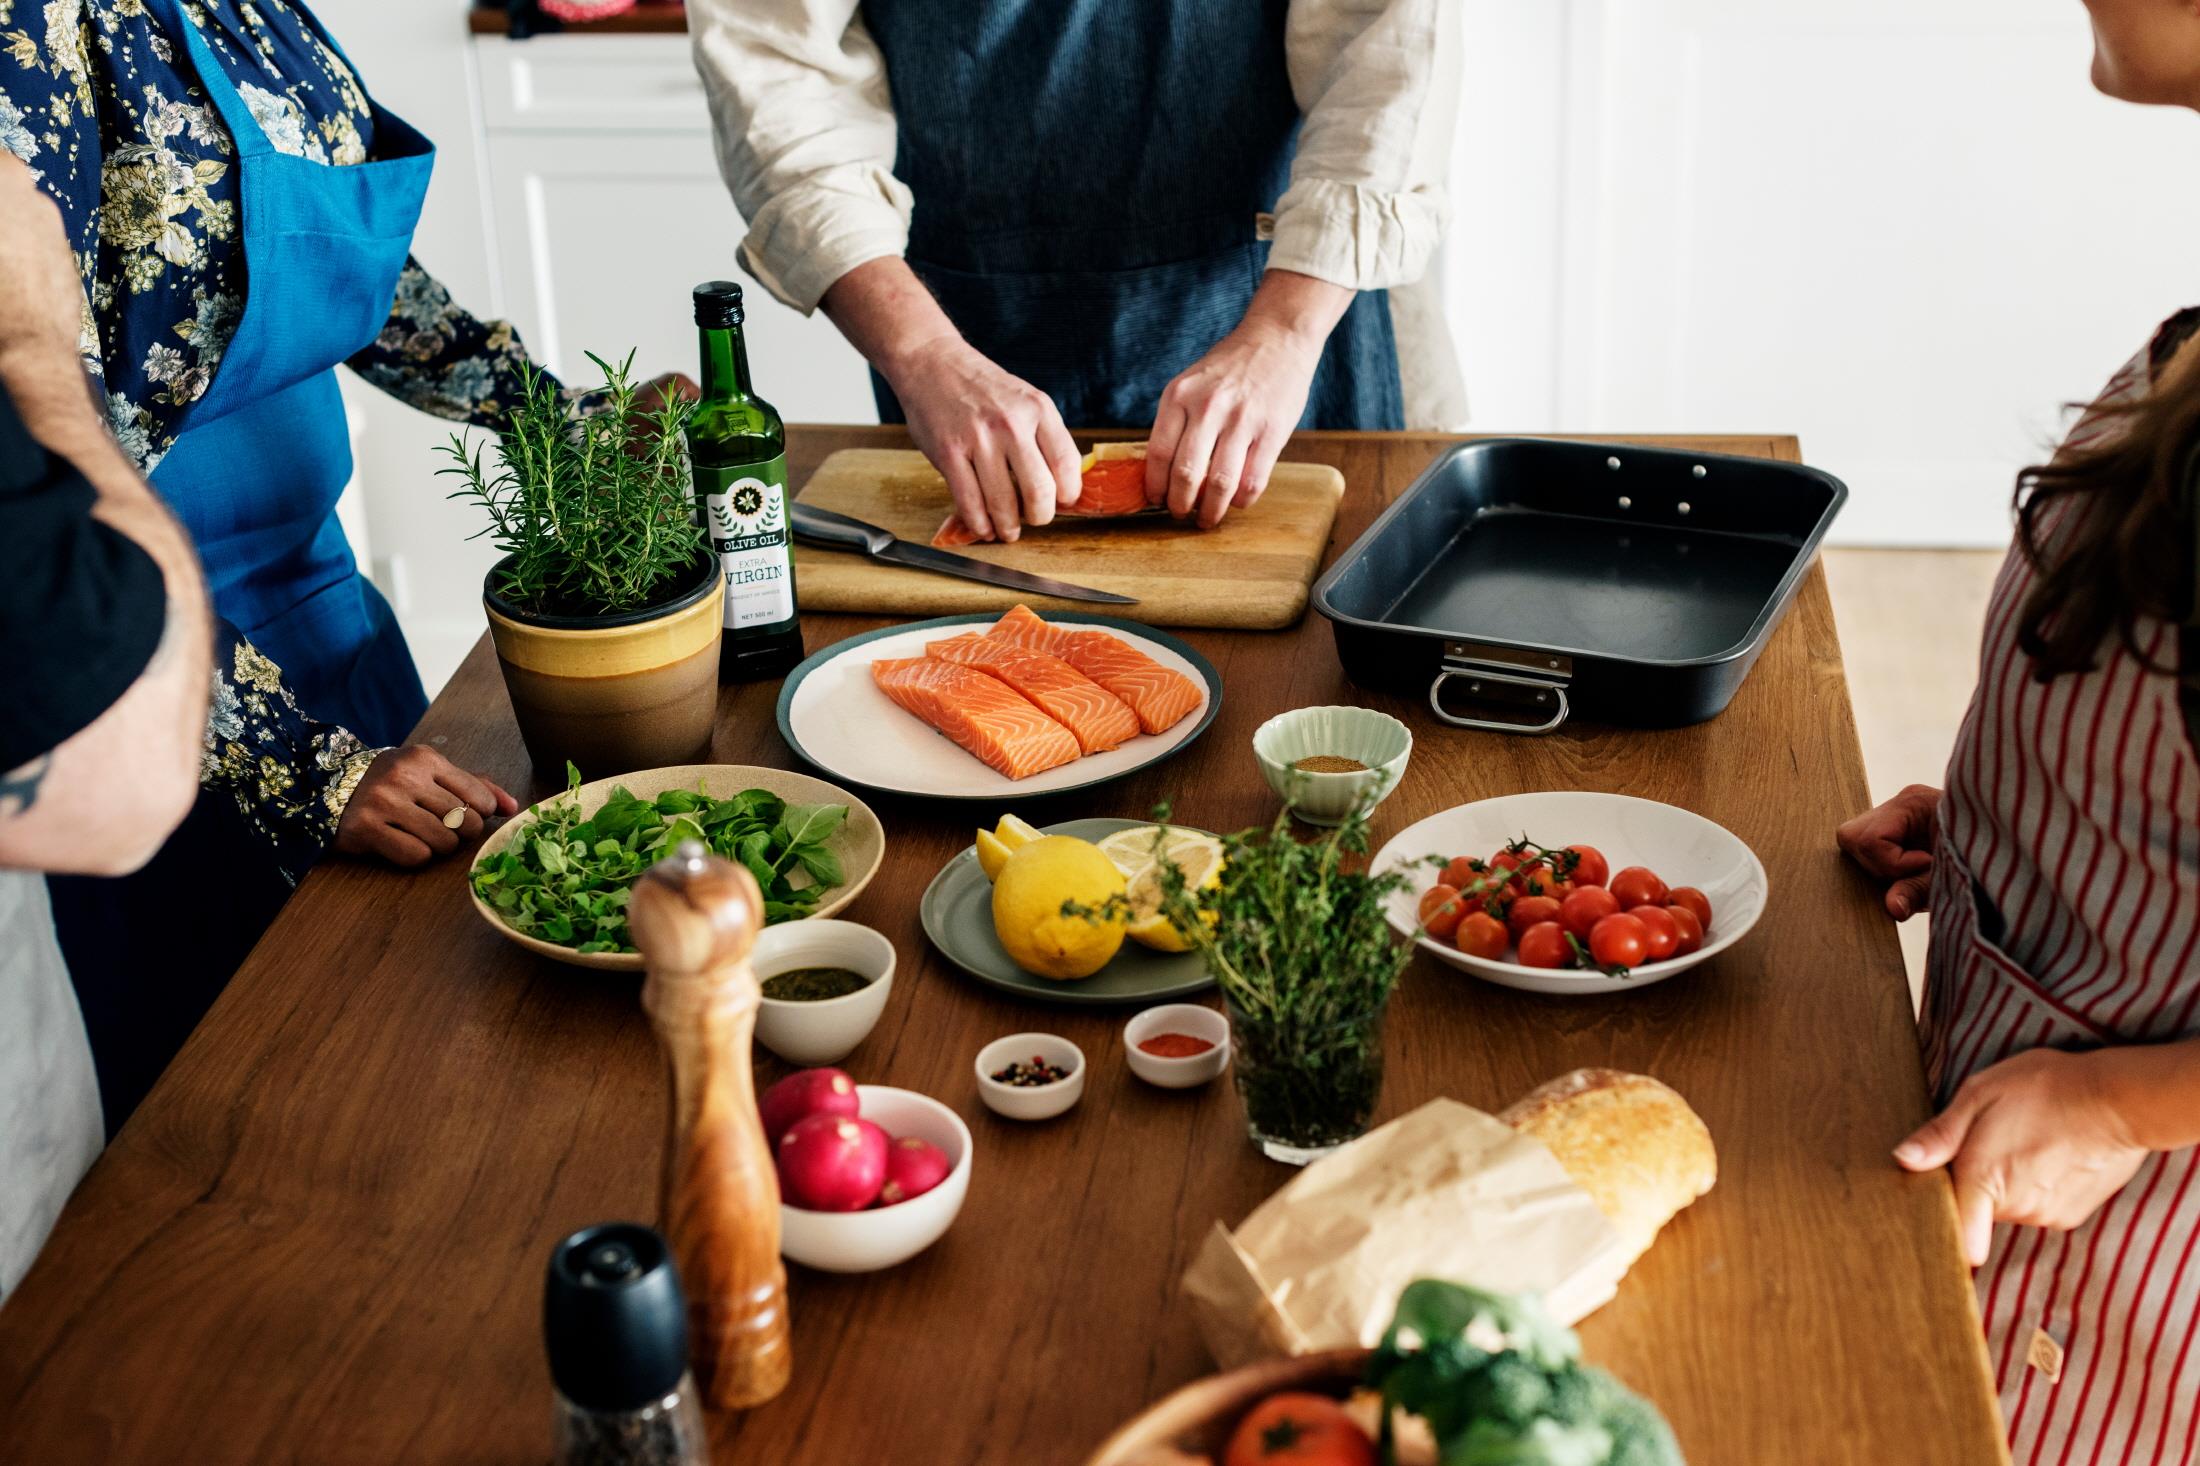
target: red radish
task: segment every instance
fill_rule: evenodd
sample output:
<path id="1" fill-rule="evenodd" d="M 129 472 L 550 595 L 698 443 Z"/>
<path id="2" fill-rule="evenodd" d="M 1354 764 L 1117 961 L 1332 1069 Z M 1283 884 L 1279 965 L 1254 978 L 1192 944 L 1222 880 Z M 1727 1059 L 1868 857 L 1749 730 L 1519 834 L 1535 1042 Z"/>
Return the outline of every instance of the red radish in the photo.
<path id="1" fill-rule="evenodd" d="M 854 1118 L 859 1113 L 860 1102 L 855 1082 L 846 1072 L 832 1068 L 800 1070 L 775 1083 L 760 1096 L 759 1110 L 768 1144 L 776 1147 L 784 1134 L 800 1120 L 818 1113 Z"/>
<path id="2" fill-rule="evenodd" d="M 951 1172 L 952 1164 L 943 1149 L 920 1137 L 905 1136 L 892 1139 L 887 1159 L 886 1178 L 877 1198 L 878 1206 L 891 1206 L 920 1196 L 941 1184 Z"/>
<path id="3" fill-rule="evenodd" d="M 889 1143 L 885 1132 L 871 1121 L 822 1112 L 806 1117 L 787 1130 L 776 1147 L 777 1168 L 783 1196 L 789 1204 L 808 1210 L 842 1212 L 865 1210 L 878 1196 L 887 1174 Z"/>

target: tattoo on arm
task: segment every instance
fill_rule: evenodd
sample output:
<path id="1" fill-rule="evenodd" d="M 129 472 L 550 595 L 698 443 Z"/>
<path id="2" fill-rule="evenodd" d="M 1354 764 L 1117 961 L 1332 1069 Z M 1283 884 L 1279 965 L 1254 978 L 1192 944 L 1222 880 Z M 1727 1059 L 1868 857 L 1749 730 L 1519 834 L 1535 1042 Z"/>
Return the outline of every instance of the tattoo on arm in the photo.
<path id="1" fill-rule="evenodd" d="M 28 812 L 37 801 L 42 785 L 52 766 L 52 755 L 43 755 L 16 769 L 0 775 L 0 819 L 18 817 Z"/>

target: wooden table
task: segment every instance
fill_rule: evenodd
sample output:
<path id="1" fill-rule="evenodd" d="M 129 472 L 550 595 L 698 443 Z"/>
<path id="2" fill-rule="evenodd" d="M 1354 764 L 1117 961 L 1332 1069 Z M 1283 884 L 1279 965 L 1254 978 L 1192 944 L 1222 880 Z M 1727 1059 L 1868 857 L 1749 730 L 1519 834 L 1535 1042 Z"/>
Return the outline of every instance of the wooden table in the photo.
<path id="1" fill-rule="evenodd" d="M 550 1391 L 538 1331 L 542 1269 L 556 1238 L 599 1219 L 652 1217 L 664 1113 L 664 1080 L 635 986 L 528 957 L 479 923 L 455 864 L 416 876 L 334 861 L 313 874 L 83 1186 L 0 1322 L 0 1432 L 23 1460 L 374 1463 L 536 1461 L 547 1453 Z M 1589 1353 L 1657 1401 L 1697 1466 L 2001 1461 L 1998 1421 L 1945 1181 L 1898 1173 L 1887 1151 L 1927 1110 L 1898 945 L 1863 881 L 1833 850 L 1832 827 L 1867 798 L 1825 580 L 1816 570 L 1731 709 L 1708 725 L 1659 733 L 1578 727 L 1543 740 L 1443 731 L 1412 701 L 1365 697 L 1345 682 L 1320 619 L 1278 634 L 1190 633 L 1227 684 L 1218 724 L 1180 758 L 1105 791 L 1034 806 L 1032 819 L 1137 813 L 1170 796 L 1186 821 L 1224 830 L 1266 821 L 1274 807 L 1247 748 L 1257 724 L 1290 706 L 1359 699 L 1406 717 L 1420 736 L 1405 784 L 1382 809 L 1377 837 L 1462 800 L 1546 787 L 1621 790 L 1698 809 L 1748 840 L 1771 873 L 1772 910 L 1745 943 L 1687 978 L 1621 997 L 1560 1001 L 1499 991 L 1421 961 L 1406 977 L 1389 1022 L 1385 1118 L 1441 1094 L 1493 1110 L 1553 1074 L 1591 1063 L 1649 1072 L 1677 1086 L 1708 1121 L 1721 1155 L 1718 1188 L 1680 1217 L 1582 1333 Z M 1214 1220 L 1238 1221 L 1292 1173 L 1256 1156 L 1229 1085 L 1169 1094 L 1134 1081 L 1120 1061 L 1120 1013 L 1032 1008 L 971 982 L 930 952 L 917 921 L 919 893 L 970 834 L 971 813 L 881 798 L 890 841 L 885 870 L 850 914 L 890 934 L 904 964 L 884 1020 L 848 1063 L 859 1077 L 939 1095 L 971 1124 L 978 1156 L 967 1207 L 941 1244 L 898 1270 L 856 1279 L 795 1272 L 795 1383 L 767 1408 L 714 1422 L 721 1459 L 857 1466 L 1075 1462 L 1118 1421 L 1209 1367 L 1174 1284 Z M 990 1037 L 1037 1026 L 1069 1035 L 1094 1065 L 1087 1096 L 1066 1121 L 1027 1128 L 985 1112 L 973 1092 L 971 1056 Z M 492 657 L 477 646 L 417 735 L 521 791 L 530 777 Z M 1352 487 L 1333 553 L 1446 442 L 1417 435 L 1305 434 L 1287 456 L 1336 464 Z M 773 725 L 774 684 L 727 692 L 714 752 L 724 762 L 791 763 Z M 810 428 L 791 435 L 795 482 L 836 447 L 904 443 L 898 429 Z M 1795 458 L 1792 438 L 1690 439 L 1704 449 Z M 813 617 L 812 649 L 879 623 Z"/>

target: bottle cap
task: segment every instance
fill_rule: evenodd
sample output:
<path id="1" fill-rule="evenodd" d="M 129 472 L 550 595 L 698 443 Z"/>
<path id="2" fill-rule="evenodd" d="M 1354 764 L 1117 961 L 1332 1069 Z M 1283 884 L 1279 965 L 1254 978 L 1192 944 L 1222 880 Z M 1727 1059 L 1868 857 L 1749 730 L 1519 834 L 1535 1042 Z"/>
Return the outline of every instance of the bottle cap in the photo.
<path id="1" fill-rule="evenodd" d="M 544 1295 L 544 1333 L 552 1376 L 558 1392 L 575 1405 L 597 1412 L 625 1412 L 659 1401 L 676 1389 L 688 1366 L 688 1341 L 685 1297 L 664 1237 L 650 1227 L 631 1223 L 610 1223 L 577 1231 L 557 1244 L 549 1264 Z"/>
<path id="2" fill-rule="evenodd" d="M 739 327 L 744 321 L 743 292 L 739 283 L 715 279 L 697 286 L 693 292 L 695 319 L 698 326 L 706 328 Z"/>

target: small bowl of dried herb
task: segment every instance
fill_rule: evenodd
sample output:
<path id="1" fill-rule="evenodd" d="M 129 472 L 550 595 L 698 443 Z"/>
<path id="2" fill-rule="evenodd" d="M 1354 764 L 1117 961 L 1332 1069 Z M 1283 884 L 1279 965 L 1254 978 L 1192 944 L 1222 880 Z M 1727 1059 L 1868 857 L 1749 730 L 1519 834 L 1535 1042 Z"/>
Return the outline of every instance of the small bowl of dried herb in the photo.
<path id="1" fill-rule="evenodd" d="M 1253 734 L 1253 749 L 1268 784 L 1304 823 L 1328 827 L 1342 825 L 1356 813 L 1364 818 L 1397 787 L 1409 761 L 1413 742 L 1410 730 L 1399 719 L 1372 709 L 1348 706 L 1298 708 L 1270 719 Z"/>
<path id="2" fill-rule="evenodd" d="M 981 1101 L 990 1109 L 1006 1118 L 1027 1121 L 1050 1119 L 1076 1105 L 1085 1087 L 1086 1065 L 1083 1053 L 1075 1044 L 1056 1035 L 1035 1032 L 1010 1035 L 986 1045 L 977 1055 L 975 1070 Z"/>
<path id="3" fill-rule="evenodd" d="M 891 987 L 897 957 L 892 942 L 879 932 L 857 923 L 828 919 L 812 919 L 766 927 L 758 936 L 751 960 L 763 990 L 756 1028 L 757 1041 L 786 1061 L 805 1068 L 837 1064 L 866 1038 L 883 1012 Z"/>

